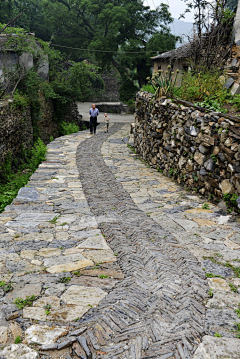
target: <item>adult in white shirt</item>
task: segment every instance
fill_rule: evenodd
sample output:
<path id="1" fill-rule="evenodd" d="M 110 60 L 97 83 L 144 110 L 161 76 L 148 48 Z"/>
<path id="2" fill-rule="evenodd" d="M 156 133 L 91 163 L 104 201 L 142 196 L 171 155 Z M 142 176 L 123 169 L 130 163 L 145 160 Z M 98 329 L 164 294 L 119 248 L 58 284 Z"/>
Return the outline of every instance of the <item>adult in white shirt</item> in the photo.
<path id="1" fill-rule="evenodd" d="M 99 114 L 99 110 L 97 109 L 95 104 L 92 104 L 92 106 L 89 111 L 90 119 L 90 134 L 96 134 L 97 118 L 97 117 Z"/>

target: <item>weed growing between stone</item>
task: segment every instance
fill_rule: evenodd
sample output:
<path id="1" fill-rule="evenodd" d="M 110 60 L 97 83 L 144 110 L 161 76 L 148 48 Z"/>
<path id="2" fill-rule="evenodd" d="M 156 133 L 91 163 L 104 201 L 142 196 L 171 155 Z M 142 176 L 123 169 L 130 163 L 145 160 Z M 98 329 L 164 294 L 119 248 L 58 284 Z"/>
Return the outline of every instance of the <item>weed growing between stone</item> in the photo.
<path id="1" fill-rule="evenodd" d="M 15 344 L 19 344 L 23 341 L 22 340 L 21 336 L 17 336 L 14 341 Z"/>
<path id="2" fill-rule="evenodd" d="M 31 150 L 27 152 L 24 152 L 25 160 L 19 165 L 17 173 L 14 170 L 15 164 L 10 153 L 6 161 L 0 168 L 0 214 L 4 211 L 5 207 L 11 203 L 13 199 L 17 196 L 19 189 L 27 184 L 30 177 L 35 171 L 39 165 L 45 158 L 47 150 L 46 146 L 40 138 L 35 142 L 35 143 Z"/>
<path id="3" fill-rule="evenodd" d="M 33 302 L 36 300 L 36 296 L 34 295 L 30 296 L 27 296 L 26 299 L 21 298 L 17 297 L 14 301 L 13 303 L 19 308 L 17 309 L 22 309 L 26 306 L 32 306 Z"/>

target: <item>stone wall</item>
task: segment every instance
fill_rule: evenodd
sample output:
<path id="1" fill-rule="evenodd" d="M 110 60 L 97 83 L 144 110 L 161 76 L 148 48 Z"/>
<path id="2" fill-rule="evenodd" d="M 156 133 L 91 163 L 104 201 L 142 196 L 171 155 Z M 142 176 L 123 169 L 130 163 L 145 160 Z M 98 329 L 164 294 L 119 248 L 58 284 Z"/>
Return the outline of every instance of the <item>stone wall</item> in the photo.
<path id="1" fill-rule="evenodd" d="M 11 152 L 14 158 L 20 157 L 22 153 L 22 148 L 30 148 L 33 143 L 33 130 L 32 125 L 30 108 L 22 109 L 24 110 L 17 109 L 12 106 L 11 102 L 5 102 L 1 101 L 0 104 L 0 166 L 5 160 L 7 155 Z"/>
<path id="2" fill-rule="evenodd" d="M 135 124 L 134 133 L 134 146 L 138 154 L 152 166 L 162 171 L 165 175 L 173 177 L 180 183 L 204 195 L 211 194 L 211 198 L 215 197 L 220 198 L 226 193 L 235 193 L 240 195 L 240 119 L 228 119 L 215 112 L 209 113 L 204 113 L 194 107 L 174 103 L 170 100 L 158 100 L 154 100 L 151 94 L 145 92 L 141 92 L 137 95 L 136 104 Z"/>

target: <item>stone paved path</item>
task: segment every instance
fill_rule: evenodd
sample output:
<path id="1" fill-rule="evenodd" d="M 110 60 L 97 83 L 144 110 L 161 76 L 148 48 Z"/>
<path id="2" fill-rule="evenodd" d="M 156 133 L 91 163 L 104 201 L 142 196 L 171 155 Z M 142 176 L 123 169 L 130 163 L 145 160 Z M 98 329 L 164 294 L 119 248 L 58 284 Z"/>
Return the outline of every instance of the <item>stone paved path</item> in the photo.
<path id="1" fill-rule="evenodd" d="M 236 310 L 240 301 L 240 280 L 237 276 L 240 255 L 240 230 L 238 224 L 211 204 L 209 210 L 201 209 L 204 201 L 185 191 L 170 180 L 143 164 L 127 146 L 129 125 L 115 124 L 110 128 L 110 137 L 101 131 L 91 139 L 87 131 L 59 138 L 49 144 L 48 157 L 31 178 L 27 186 L 20 190 L 19 195 L 0 217 L 0 309 L 0 342 L 4 348 L 0 353 L 0 357 L 12 359 L 56 358 L 107 358 L 154 358 L 239 359 L 240 340 L 236 339 L 238 318 Z M 20 303 L 29 296 L 34 296 L 31 303 L 23 302 L 24 308 L 20 310 L 14 302 Z M 23 337 L 23 344 L 13 344 L 17 337 Z M 205 279 L 205 273 L 211 273 L 212 278 Z M 213 337 L 217 333 L 223 337 Z M 233 267 L 225 266 L 229 262 Z"/>

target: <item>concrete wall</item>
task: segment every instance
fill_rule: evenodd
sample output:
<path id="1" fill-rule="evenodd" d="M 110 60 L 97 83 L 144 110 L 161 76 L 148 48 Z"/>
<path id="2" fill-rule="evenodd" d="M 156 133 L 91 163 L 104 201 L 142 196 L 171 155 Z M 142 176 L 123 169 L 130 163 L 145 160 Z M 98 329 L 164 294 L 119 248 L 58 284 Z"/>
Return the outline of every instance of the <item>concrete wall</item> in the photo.
<path id="1" fill-rule="evenodd" d="M 140 92 L 137 97 L 136 104 L 135 126 L 134 135 L 134 145 L 138 154 L 152 166 L 161 170 L 165 175 L 173 177 L 180 183 L 204 195 L 210 195 L 220 199 L 224 193 L 234 193 L 240 196 L 240 122 L 235 122 L 223 117 L 216 113 L 203 113 L 197 110 L 193 107 L 188 107 L 171 103 L 171 100 L 167 100 L 163 104 L 159 100 L 155 101 L 150 93 Z"/>

